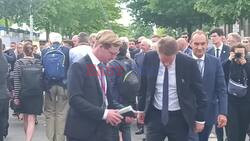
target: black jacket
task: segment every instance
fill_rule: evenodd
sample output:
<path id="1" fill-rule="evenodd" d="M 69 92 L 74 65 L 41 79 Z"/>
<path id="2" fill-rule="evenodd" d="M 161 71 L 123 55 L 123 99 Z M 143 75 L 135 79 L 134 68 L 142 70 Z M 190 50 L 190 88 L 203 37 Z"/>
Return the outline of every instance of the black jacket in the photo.
<path id="1" fill-rule="evenodd" d="M 248 87 L 247 95 L 243 97 L 240 98 L 232 95 L 230 94 L 228 95 L 228 99 L 233 101 L 241 103 L 241 102 L 245 102 L 250 103 L 250 71 L 250 62 L 245 63 L 247 64 L 241 65 L 236 63 L 236 62 L 228 60 L 223 65 L 224 72 L 225 74 L 225 80 L 227 85 L 229 81 L 229 75 L 230 75 L 230 78 L 236 82 L 243 83 L 243 68 L 247 74 L 247 79 L 248 79 L 247 83 Z M 230 74 L 231 73 L 231 76 Z"/>
<path id="2" fill-rule="evenodd" d="M 4 55 L 2 55 L 4 54 L 0 52 L 0 99 L 4 99 L 8 98 L 7 91 L 7 80 L 8 68 L 8 64 L 6 59 Z"/>

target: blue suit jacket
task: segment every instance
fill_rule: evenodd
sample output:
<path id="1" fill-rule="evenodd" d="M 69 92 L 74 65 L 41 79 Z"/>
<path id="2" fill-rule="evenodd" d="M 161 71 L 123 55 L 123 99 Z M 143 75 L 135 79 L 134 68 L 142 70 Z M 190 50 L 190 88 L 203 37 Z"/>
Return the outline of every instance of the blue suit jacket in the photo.
<path id="1" fill-rule="evenodd" d="M 230 53 L 230 47 L 226 45 L 223 44 L 222 50 L 220 55 L 220 59 L 221 63 L 223 63 L 227 61 L 229 57 Z M 215 51 L 214 47 L 212 47 L 208 49 L 207 52 L 209 54 L 213 56 L 215 56 Z"/>
<path id="2" fill-rule="evenodd" d="M 145 53 L 141 52 L 140 52 L 135 55 L 135 59 L 134 59 L 136 63 L 138 71 L 138 74 L 140 77 L 141 73 L 143 64 Z"/>
<path id="3" fill-rule="evenodd" d="M 226 87 L 223 69 L 221 64 L 219 60 L 215 57 L 211 55 L 207 54 L 205 56 L 204 69 L 203 84 L 203 88 L 207 96 L 208 100 L 207 109 L 205 113 L 205 120 L 207 124 L 214 124 L 216 120 L 217 114 L 227 115 L 227 96 Z"/>

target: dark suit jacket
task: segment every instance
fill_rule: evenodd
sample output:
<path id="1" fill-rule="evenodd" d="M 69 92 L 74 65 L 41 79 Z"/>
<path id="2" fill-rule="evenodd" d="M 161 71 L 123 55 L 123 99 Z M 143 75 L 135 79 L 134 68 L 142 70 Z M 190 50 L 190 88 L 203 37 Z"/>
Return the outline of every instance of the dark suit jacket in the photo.
<path id="1" fill-rule="evenodd" d="M 202 82 L 199 70 L 196 61 L 190 57 L 179 52 L 176 56 L 176 75 L 177 93 L 181 110 L 183 114 L 186 121 L 190 127 L 193 127 L 193 123 L 196 121 L 204 121 L 204 117 L 207 101 L 206 96 L 202 89 Z M 154 98 L 156 83 L 160 61 L 157 52 L 153 51 L 146 54 L 144 59 L 142 75 L 141 87 L 139 95 L 139 111 L 145 111 L 145 123 L 149 122 L 147 117 L 150 113 L 152 105 Z"/>
<path id="2" fill-rule="evenodd" d="M 225 82 L 223 69 L 221 64 L 219 60 L 215 57 L 211 55 L 207 54 L 205 56 L 204 69 L 203 84 L 204 92 L 206 93 L 208 100 L 208 104 L 207 109 L 205 114 L 205 118 L 206 124 L 214 124 L 216 120 L 217 114 L 227 115 L 227 91 Z"/>
<path id="3" fill-rule="evenodd" d="M 145 53 L 141 51 L 142 52 L 140 52 L 135 55 L 135 59 L 134 59 L 136 63 L 138 70 L 138 74 L 140 77 L 142 69 L 143 65 L 143 64 Z"/>
<path id="4" fill-rule="evenodd" d="M 103 96 L 102 92 L 96 72 L 95 66 L 93 65 L 89 55 L 87 55 L 81 59 L 77 62 L 71 65 L 68 74 L 68 84 L 69 102 L 70 108 L 68 112 L 65 129 L 65 135 L 74 138 L 82 140 L 87 140 L 91 137 L 95 136 L 95 133 L 99 127 L 103 122 L 107 122 L 102 119 L 105 110 L 102 106 L 104 101 L 103 100 Z M 109 85 L 108 84 L 107 94 L 108 104 L 109 102 L 108 108 L 117 108 L 110 93 Z M 109 82 L 108 79 L 107 77 L 107 82 Z"/>
<path id="5" fill-rule="evenodd" d="M 223 44 L 222 50 L 220 55 L 220 59 L 221 63 L 223 63 L 227 61 L 229 57 L 230 53 L 230 47 L 226 45 Z M 208 49 L 207 52 L 209 54 L 215 56 L 215 51 L 214 47 L 212 47 Z"/>
<path id="6" fill-rule="evenodd" d="M 192 49 L 188 48 L 186 48 L 186 49 L 183 53 L 188 55 L 191 56 L 192 56 Z"/>

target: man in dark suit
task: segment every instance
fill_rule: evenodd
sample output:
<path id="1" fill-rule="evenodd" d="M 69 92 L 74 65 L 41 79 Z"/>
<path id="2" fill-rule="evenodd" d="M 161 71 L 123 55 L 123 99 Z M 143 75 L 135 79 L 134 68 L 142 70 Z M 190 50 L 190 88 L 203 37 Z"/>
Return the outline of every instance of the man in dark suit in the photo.
<path id="1" fill-rule="evenodd" d="M 145 54 L 146 53 L 150 50 L 151 50 L 151 46 L 152 44 L 151 40 L 150 40 L 146 38 L 142 39 L 142 40 L 140 44 L 141 52 L 140 52 L 135 55 L 135 59 L 134 59 L 137 65 L 137 67 L 139 70 L 138 69 L 138 74 L 140 75 L 142 70 L 143 62 Z"/>
<path id="2" fill-rule="evenodd" d="M 119 140 L 118 135 L 118 131 L 115 127 L 121 122 L 122 116 L 114 109 L 119 108 L 119 104 L 115 102 L 110 92 L 109 85 L 109 79 L 104 75 L 107 74 L 104 64 L 115 58 L 119 51 L 119 47 L 121 46 L 121 42 L 116 34 L 110 30 L 104 30 L 97 33 L 97 40 L 93 51 L 72 65 L 69 71 L 68 84 L 69 99 L 70 109 L 69 108 L 65 129 L 65 134 L 67 137 L 68 141 L 115 141 Z"/>
<path id="3" fill-rule="evenodd" d="M 196 133 L 201 132 L 204 127 L 204 117 L 207 101 L 206 96 L 202 89 L 202 81 L 196 61 L 190 57 L 189 57 L 178 52 L 177 41 L 171 37 L 164 37 L 157 44 L 158 53 L 155 51 L 150 52 L 145 55 L 143 66 L 141 86 L 139 94 L 139 109 L 138 118 L 139 122 L 143 123 L 145 122 L 147 129 L 147 136 L 146 134 L 147 141 L 163 141 L 167 135 L 169 141 L 188 141 L 188 132 L 190 128 L 193 128 Z"/>
<path id="4" fill-rule="evenodd" d="M 178 50 L 181 52 L 190 56 L 192 55 L 192 49 L 191 49 L 188 47 L 189 45 L 187 41 L 183 38 L 178 38 L 180 39 L 177 39 Z"/>
<path id="5" fill-rule="evenodd" d="M 209 136 L 211 132 L 212 128 L 215 123 L 218 123 L 218 127 L 220 128 L 225 126 L 227 122 L 227 93 L 223 70 L 220 61 L 215 57 L 206 53 L 207 45 L 208 47 L 208 42 L 207 35 L 202 31 L 197 31 L 192 34 L 191 41 L 191 46 L 193 50 L 192 57 L 197 60 L 197 62 L 201 75 L 203 79 L 202 80 L 203 88 L 208 99 L 207 108 L 205 111 L 205 126 L 204 130 L 200 133 L 199 134 L 199 139 L 191 139 L 191 141 L 208 141 Z M 197 135 L 193 134 L 191 136 L 195 137 Z M 217 115 L 218 112 L 218 117 Z"/>
<path id="6" fill-rule="evenodd" d="M 210 34 L 211 39 L 214 46 L 214 47 L 209 48 L 207 51 L 207 53 L 216 57 L 216 58 L 220 58 L 221 63 L 222 63 L 228 60 L 229 54 L 230 54 L 230 50 L 229 46 L 228 46 L 224 44 L 223 45 L 222 39 L 224 34 L 222 29 L 218 28 L 216 28 L 212 30 Z"/>
<path id="7" fill-rule="evenodd" d="M 213 47 L 209 48 L 207 51 L 208 54 L 215 56 L 215 57 L 220 59 L 221 63 L 223 63 L 227 61 L 229 57 L 230 53 L 230 47 L 226 45 L 223 44 L 223 34 L 224 36 L 223 30 L 219 28 L 217 28 L 213 29 L 210 33 L 210 35 L 213 45 Z M 216 132 L 218 140 L 219 141 L 223 141 L 223 128 L 216 128 Z"/>

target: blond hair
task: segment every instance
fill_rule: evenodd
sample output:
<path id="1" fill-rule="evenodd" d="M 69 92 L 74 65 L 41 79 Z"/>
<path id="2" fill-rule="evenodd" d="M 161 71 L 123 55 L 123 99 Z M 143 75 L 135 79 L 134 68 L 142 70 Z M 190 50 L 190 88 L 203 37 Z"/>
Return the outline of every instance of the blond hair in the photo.
<path id="1" fill-rule="evenodd" d="M 98 32 L 96 36 L 96 42 L 95 46 L 99 45 L 103 45 L 104 48 L 116 47 L 120 47 L 122 44 L 120 40 L 119 39 L 118 35 L 116 35 L 113 31 L 109 30 L 102 30 Z"/>

